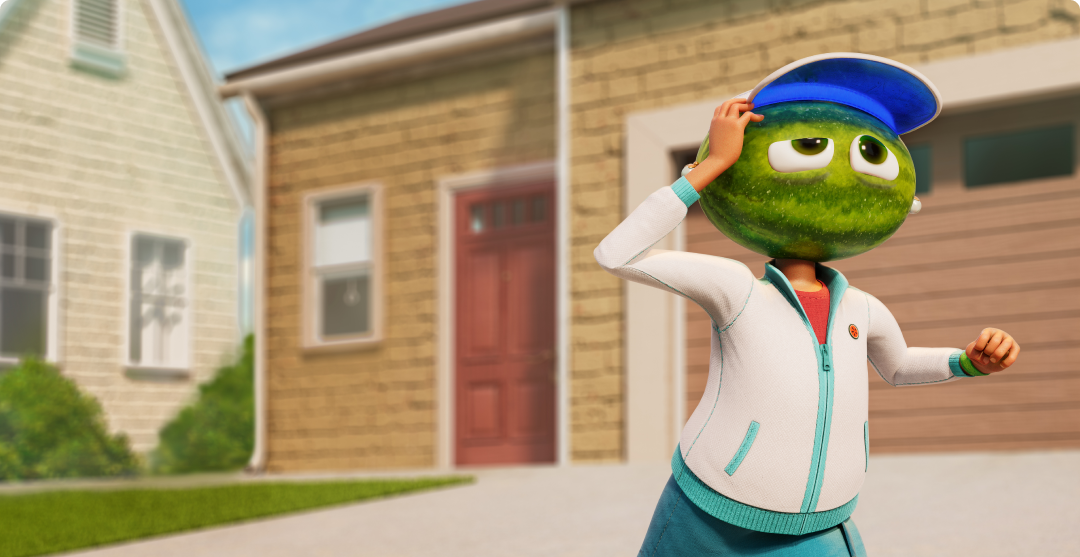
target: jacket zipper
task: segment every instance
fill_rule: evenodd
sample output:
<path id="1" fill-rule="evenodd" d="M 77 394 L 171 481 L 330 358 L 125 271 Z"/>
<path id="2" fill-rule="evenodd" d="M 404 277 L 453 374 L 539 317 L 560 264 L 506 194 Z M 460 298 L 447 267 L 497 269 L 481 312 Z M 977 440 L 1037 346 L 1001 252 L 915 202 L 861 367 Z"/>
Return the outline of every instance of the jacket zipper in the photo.
<path id="1" fill-rule="evenodd" d="M 818 447 L 818 452 L 814 455 L 817 465 L 813 472 L 814 476 L 813 488 L 807 512 L 815 512 L 820 494 L 818 485 L 825 466 L 825 461 L 824 457 L 827 453 L 827 447 L 826 436 L 831 425 L 831 414 L 832 410 L 831 397 L 833 386 L 833 375 L 829 344 L 818 344 L 821 359 L 820 370 L 825 378 L 824 407 L 824 413 L 822 426 L 815 443 Z"/>

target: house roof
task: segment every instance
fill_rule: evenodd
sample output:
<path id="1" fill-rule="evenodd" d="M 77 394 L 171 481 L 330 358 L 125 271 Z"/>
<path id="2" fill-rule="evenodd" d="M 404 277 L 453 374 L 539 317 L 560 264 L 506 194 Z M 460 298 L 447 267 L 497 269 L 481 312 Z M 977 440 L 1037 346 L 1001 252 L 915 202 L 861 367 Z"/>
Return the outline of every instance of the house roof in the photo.
<path id="1" fill-rule="evenodd" d="M 373 28 L 296 53 L 227 74 L 225 80 L 230 81 L 336 55 L 409 39 L 435 32 L 496 19 L 507 15 L 554 5 L 555 0 L 479 0 L 406 18 Z"/>
<path id="2" fill-rule="evenodd" d="M 217 92 L 218 82 L 208 65 L 198 41 L 192 32 L 186 16 L 177 0 L 147 0 L 161 26 L 162 38 L 173 55 L 192 101 L 199 120 L 208 134 L 208 138 L 217 157 L 234 196 L 240 207 L 250 206 L 253 165 L 253 158 L 245 147 L 235 120 L 228 113 Z"/>
<path id="3" fill-rule="evenodd" d="M 217 83 L 206 62 L 198 42 L 192 32 L 184 12 L 176 0 L 147 0 L 160 26 L 161 38 L 173 56 L 181 76 L 186 85 L 200 122 L 206 131 L 212 147 L 220 163 L 232 194 L 239 207 L 250 206 L 252 174 L 252 158 L 245 148 L 235 121 L 228 115 L 217 91 Z M 26 0 L 0 0 L 0 32 L 4 32 L 6 25 L 12 14 L 24 4 Z"/>

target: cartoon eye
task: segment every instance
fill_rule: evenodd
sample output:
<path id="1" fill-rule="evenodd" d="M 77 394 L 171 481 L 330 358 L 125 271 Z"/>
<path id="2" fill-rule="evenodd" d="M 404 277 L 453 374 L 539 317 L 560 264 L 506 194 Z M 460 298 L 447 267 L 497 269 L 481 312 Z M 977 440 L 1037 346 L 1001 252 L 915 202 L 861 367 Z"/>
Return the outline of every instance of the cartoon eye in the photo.
<path id="1" fill-rule="evenodd" d="M 850 160 L 852 168 L 857 172 L 892 181 L 899 175 L 899 166 L 897 158 L 880 140 L 868 135 L 860 135 L 853 140 L 850 150 Z"/>
<path id="2" fill-rule="evenodd" d="M 768 157 L 771 167 L 778 172 L 789 173 L 824 168 L 831 162 L 834 151 L 833 143 L 828 138 L 802 138 L 775 142 L 770 145 L 768 151 Z"/>

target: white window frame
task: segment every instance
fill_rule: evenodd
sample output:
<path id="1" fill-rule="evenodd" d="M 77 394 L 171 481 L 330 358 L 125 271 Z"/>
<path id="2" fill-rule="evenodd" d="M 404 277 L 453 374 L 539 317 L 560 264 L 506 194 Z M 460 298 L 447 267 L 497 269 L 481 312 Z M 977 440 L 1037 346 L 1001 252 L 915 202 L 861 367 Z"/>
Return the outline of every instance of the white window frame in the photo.
<path id="1" fill-rule="evenodd" d="M 47 362 L 55 365 L 59 363 L 61 354 L 59 345 L 61 325 L 60 320 L 60 283 L 58 278 L 62 273 L 61 263 L 63 259 L 61 255 L 61 223 L 55 216 L 33 214 L 28 212 L 0 211 L 0 215 L 10 218 L 35 220 L 50 223 L 50 278 L 48 286 L 48 295 L 46 311 L 46 341 L 47 345 L 43 359 Z M 17 365 L 19 361 L 19 357 L 0 356 L 0 370 Z"/>
<path id="2" fill-rule="evenodd" d="M 131 376 L 188 377 L 191 373 L 195 336 L 194 317 L 195 291 L 193 267 L 195 259 L 193 242 L 185 237 L 142 230 L 129 230 L 126 236 L 125 257 L 123 266 L 125 291 L 122 307 L 123 338 L 122 355 L 125 371 Z M 134 289 L 131 279 L 134 254 L 134 245 L 136 237 L 147 237 L 179 242 L 184 246 L 184 267 L 183 274 L 185 286 L 184 293 L 183 319 L 186 329 L 186 341 L 184 345 L 184 354 L 177 365 L 155 365 L 131 361 L 131 344 L 133 340 L 131 333 L 131 307 Z"/>
<path id="3" fill-rule="evenodd" d="M 309 193 L 303 197 L 303 230 L 300 249 L 302 264 L 302 291 L 301 316 L 302 346 L 306 349 L 341 349 L 360 348 L 380 343 L 383 337 L 384 305 L 384 283 L 385 265 L 383 243 L 383 205 L 381 184 L 368 182 L 335 187 Z M 369 333 L 325 339 L 319 335 L 319 325 L 322 319 L 321 291 L 319 278 L 320 272 L 315 265 L 315 236 L 320 217 L 318 208 L 325 203 L 364 195 L 368 196 L 371 217 L 372 239 L 371 270 L 371 327 Z"/>
<path id="4" fill-rule="evenodd" d="M 124 0 L 111 0 L 114 4 L 116 16 L 115 21 L 116 29 L 114 45 L 105 46 L 80 40 L 78 33 L 77 24 L 79 5 L 84 0 L 70 0 L 69 25 L 70 49 L 70 61 L 72 66 L 81 69 L 111 77 L 120 77 L 126 72 L 127 58 L 123 48 L 126 37 L 125 29 Z"/>

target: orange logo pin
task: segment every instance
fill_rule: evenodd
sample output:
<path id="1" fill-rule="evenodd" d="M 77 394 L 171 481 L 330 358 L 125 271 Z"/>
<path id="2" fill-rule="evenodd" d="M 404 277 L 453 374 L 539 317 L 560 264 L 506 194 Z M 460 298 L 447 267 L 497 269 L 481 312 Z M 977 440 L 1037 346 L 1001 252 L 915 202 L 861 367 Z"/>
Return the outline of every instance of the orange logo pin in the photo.
<path id="1" fill-rule="evenodd" d="M 849 332 L 850 336 L 854 339 L 858 339 L 859 337 L 859 331 L 856 325 L 852 324 L 850 325 L 849 326 Z"/>

